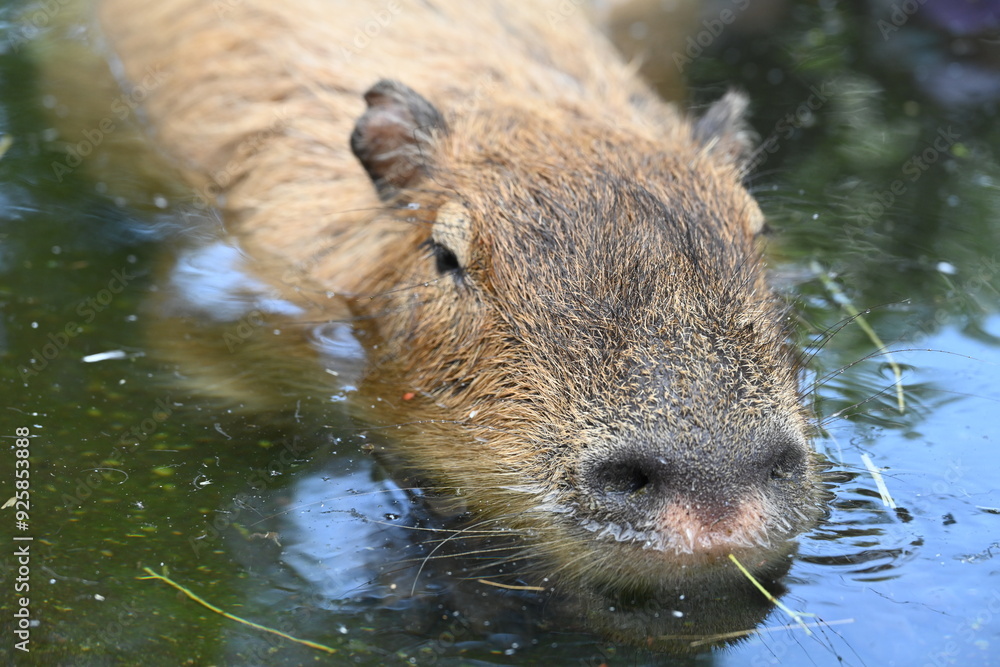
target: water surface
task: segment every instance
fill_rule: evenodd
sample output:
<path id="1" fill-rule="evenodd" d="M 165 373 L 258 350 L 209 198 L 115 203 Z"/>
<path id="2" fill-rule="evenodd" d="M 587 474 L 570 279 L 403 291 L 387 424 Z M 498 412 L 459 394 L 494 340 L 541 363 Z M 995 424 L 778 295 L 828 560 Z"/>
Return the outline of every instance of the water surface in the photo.
<path id="1" fill-rule="evenodd" d="M 361 449 L 379 436 L 344 418 L 331 402 L 329 411 L 301 410 L 281 417 L 232 413 L 180 390 L 171 371 L 148 356 L 149 303 L 166 233 L 148 213 L 108 200 L 81 169 L 63 174 L 52 165 L 64 159 L 20 40 L 24 26 L 7 7 L 7 44 L 0 58 L 0 130 L 13 141 L 0 162 L 0 374 L 0 434 L 9 439 L 19 427 L 31 431 L 31 511 L 28 531 L 17 531 L 11 509 L 0 512 L 0 535 L 31 535 L 31 654 L 13 652 L 14 563 L 7 537 L 2 572 L 3 652 L 23 664 L 448 664 L 987 665 L 1000 663 L 1000 493 L 998 479 L 1000 220 L 996 62 L 978 37 L 947 35 L 935 13 L 892 23 L 892 6 L 793 2 L 761 26 L 729 25 L 684 66 L 694 105 L 705 103 L 732 85 L 749 90 L 762 143 L 753 184 L 774 229 L 768 243 L 777 282 L 796 306 L 797 343 L 809 357 L 805 378 L 820 427 L 815 446 L 835 463 L 841 478 L 828 520 L 801 539 L 782 601 L 817 625 L 808 636 L 778 609 L 763 623 L 767 631 L 726 650 L 683 659 L 649 655 L 573 628 L 533 627 L 531 598 L 462 583 L 467 562 L 423 560 L 430 548 L 414 535 L 434 525 L 421 501 L 402 491 Z M 161 582 L 139 579 L 145 567 L 164 572 L 228 612 L 338 649 L 332 656 L 248 629 L 196 605 Z M 886 506 L 862 456 L 881 470 L 895 507 Z M 0 466 L 2 489 L 13 489 L 13 446 Z M 508 610 L 504 628 L 485 626 L 497 606 Z M 876 343 L 852 317 L 854 307 L 882 340 Z M 902 410 L 892 364 L 902 372 Z"/>

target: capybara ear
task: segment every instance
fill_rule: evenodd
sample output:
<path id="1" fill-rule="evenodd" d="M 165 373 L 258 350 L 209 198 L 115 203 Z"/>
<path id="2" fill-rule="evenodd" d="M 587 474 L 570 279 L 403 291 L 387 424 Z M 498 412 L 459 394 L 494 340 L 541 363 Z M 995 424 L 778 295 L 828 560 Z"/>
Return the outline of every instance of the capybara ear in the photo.
<path id="1" fill-rule="evenodd" d="M 719 155 L 725 160 L 743 167 L 749 158 L 756 137 L 744 118 L 749 101 L 745 94 L 730 90 L 721 98 L 712 104 L 704 115 L 695 122 L 693 131 L 695 139 L 704 144 L 709 151 Z"/>
<path id="2" fill-rule="evenodd" d="M 392 196 L 397 190 L 410 184 L 426 169 L 428 149 L 435 133 L 446 131 L 445 122 L 439 111 L 427 100 L 410 88 L 394 80 L 382 79 L 363 95 L 369 107 L 358 120 L 350 140 L 352 151 L 367 171 L 383 199 Z"/>

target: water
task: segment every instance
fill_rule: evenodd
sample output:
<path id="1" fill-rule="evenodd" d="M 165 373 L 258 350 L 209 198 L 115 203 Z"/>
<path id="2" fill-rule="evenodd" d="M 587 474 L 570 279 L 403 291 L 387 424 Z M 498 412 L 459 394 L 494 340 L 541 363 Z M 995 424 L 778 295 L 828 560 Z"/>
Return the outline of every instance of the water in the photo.
<path id="1" fill-rule="evenodd" d="M 782 602 L 816 625 L 808 636 L 778 609 L 762 625 L 770 630 L 728 649 L 691 658 L 654 656 L 606 642 L 575 627 L 534 627 L 530 618 L 543 616 L 531 596 L 475 585 L 473 564 L 458 558 L 422 562 L 432 549 L 422 537 L 437 527 L 422 500 L 406 494 L 360 449 L 378 438 L 332 410 L 321 414 L 308 406 L 288 415 L 234 413 L 184 393 L 171 369 L 149 357 L 146 335 L 165 225 L 150 225 L 151 214 L 107 201 L 82 172 L 59 175 L 52 164 L 60 160 L 30 64 L 14 38 L 0 57 L 0 130 L 13 141 L 0 162 L 0 390 L 4 395 L 0 432 L 10 440 L 19 427 L 30 430 L 31 496 L 29 531 L 15 531 L 13 508 L 0 512 L 0 535 L 30 535 L 31 654 L 13 650 L 16 570 L 9 539 L 2 562 L 3 652 L 24 664 L 453 664 L 1000 665 L 1000 491 L 997 479 L 1000 247 L 1000 176 L 993 62 L 988 43 L 944 37 L 918 15 L 894 24 L 892 3 L 850 6 L 796 2 L 758 29 L 734 22 L 685 66 L 695 105 L 736 84 L 750 91 L 763 146 L 753 184 L 775 231 L 768 241 L 777 282 L 797 305 L 798 344 L 811 355 L 806 372 L 821 429 L 815 445 L 837 464 L 840 479 L 829 519 L 801 539 Z M 337 648 L 333 656 L 246 628 L 197 605 L 159 581 L 142 578 L 146 566 L 175 580 L 232 614 Z M 881 470 L 895 509 L 884 504 L 862 455 Z M 854 307 L 893 353 L 888 355 L 850 317 Z M 14 488 L 13 446 L 0 467 L 5 490 Z M 892 364 L 902 372 L 904 406 L 901 411 Z"/>

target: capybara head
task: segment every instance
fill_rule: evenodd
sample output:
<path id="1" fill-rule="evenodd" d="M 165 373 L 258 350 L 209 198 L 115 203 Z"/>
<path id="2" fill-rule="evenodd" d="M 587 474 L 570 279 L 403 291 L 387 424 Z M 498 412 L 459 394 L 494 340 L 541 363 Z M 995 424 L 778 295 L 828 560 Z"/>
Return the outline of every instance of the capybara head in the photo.
<path id="1" fill-rule="evenodd" d="M 817 520 L 821 504 L 818 476 L 807 436 L 810 425 L 799 400 L 796 359 L 786 346 L 782 307 L 768 288 L 754 238 L 762 225 L 761 211 L 742 184 L 743 97 L 729 93 L 695 123 L 677 117 L 652 130 L 633 121 L 594 116 L 586 108 L 520 109 L 516 100 L 446 116 L 414 91 L 395 81 L 381 81 L 366 94 L 368 109 L 358 122 L 350 143 L 384 201 L 384 215 L 407 221 L 410 235 L 352 302 L 360 336 L 372 355 L 374 372 L 359 404 L 379 403 L 368 417 L 398 426 L 400 462 L 463 496 L 479 526 L 515 529 L 547 578 L 600 589 L 648 591 L 732 575 L 730 552 L 752 567 L 784 558 L 788 539 Z"/>

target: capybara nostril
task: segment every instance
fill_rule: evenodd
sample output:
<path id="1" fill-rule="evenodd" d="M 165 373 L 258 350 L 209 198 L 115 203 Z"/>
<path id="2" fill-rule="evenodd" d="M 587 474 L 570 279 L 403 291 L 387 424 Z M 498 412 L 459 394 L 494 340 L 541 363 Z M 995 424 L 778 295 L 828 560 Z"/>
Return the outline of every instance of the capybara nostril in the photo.
<path id="1" fill-rule="evenodd" d="M 768 479 L 773 482 L 780 482 L 791 481 L 796 477 L 804 475 L 807 471 L 807 451 L 803 443 L 793 442 L 786 442 L 768 459 L 763 467 Z"/>
<path id="2" fill-rule="evenodd" d="M 655 473 L 639 462 L 621 462 L 604 466 L 596 473 L 600 476 L 595 481 L 605 493 L 623 496 L 647 495 L 656 490 L 653 481 Z"/>
<path id="3" fill-rule="evenodd" d="M 648 508 L 661 496 L 668 492 L 671 482 L 670 466 L 662 455 L 646 455 L 630 450 L 618 451 L 610 458 L 594 462 L 584 465 L 582 473 L 584 485 L 590 490 L 597 500 L 613 507 L 643 506 Z"/>

